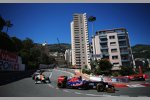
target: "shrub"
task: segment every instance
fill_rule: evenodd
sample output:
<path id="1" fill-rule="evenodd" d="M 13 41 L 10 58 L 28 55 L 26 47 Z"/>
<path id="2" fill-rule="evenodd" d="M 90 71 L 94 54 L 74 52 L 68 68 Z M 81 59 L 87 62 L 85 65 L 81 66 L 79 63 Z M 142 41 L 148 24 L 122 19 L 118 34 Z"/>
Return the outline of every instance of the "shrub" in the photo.
<path id="1" fill-rule="evenodd" d="M 112 76 L 120 76 L 120 73 L 118 72 L 114 72 L 113 71 Z"/>

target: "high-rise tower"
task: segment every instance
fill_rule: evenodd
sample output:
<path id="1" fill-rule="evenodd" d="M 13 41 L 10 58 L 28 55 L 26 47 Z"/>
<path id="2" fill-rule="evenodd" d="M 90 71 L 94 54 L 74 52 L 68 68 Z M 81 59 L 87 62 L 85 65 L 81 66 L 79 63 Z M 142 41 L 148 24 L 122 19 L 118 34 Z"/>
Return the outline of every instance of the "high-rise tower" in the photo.
<path id="1" fill-rule="evenodd" d="M 73 13 L 73 21 L 71 23 L 71 40 L 72 56 L 72 65 L 75 65 L 81 68 L 85 66 L 86 64 L 87 66 L 90 70 L 90 57 L 89 46 L 88 31 L 87 20 L 86 13 L 82 14 L 75 13 L 74 15 Z"/>

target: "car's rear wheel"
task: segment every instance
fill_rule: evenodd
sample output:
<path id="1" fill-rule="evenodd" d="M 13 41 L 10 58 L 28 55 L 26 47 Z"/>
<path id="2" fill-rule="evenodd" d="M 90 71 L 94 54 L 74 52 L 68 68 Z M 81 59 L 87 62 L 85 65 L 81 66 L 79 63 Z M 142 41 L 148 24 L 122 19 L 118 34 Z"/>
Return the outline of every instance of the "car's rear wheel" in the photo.
<path id="1" fill-rule="evenodd" d="M 145 81 L 145 78 L 141 78 L 141 81 Z"/>
<path id="2" fill-rule="evenodd" d="M 96 87 L 98 93 L 99 92 L 103 92 L 104 90 L 105 89 L 103 84 L 99 83 L 98 83 Z"/>

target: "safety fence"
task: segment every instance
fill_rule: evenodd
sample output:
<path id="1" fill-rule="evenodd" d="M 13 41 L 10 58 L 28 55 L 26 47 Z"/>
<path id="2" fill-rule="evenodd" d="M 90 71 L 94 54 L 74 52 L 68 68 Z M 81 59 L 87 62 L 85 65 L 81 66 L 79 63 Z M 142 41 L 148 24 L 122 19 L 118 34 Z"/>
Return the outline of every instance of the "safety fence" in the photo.
<path id="1" fill-rule="evenodd" d="M 117 82 L 125 83 L 129 82 L 129 79 L 125 77 L 113 77 L 99 76 L 90 76 L 90 80 L 94 81 L 98 81 L 111 82 L 109 83 L 114 82 L 112 83 L 116 82 L 119 83 Z"/>

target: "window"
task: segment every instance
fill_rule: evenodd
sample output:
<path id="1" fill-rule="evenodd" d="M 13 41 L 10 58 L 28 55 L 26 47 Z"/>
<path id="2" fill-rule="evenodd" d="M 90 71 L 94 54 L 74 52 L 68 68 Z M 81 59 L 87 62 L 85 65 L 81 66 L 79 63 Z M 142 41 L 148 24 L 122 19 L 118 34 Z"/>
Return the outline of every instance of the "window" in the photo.
<path id="1" fill-rule="evenodd" d="M 126 46 L 127 44 L 125 40 L 125 42 L 121 41 L 119 42 L 119 46 Z"/>
<path id="2" fill-rule="evenodd" d="M 118 62 L 114 63 L 112 64 L 114 65 L 118 65 L 120 63 Z"/>
<path id="3" fill-rule="evenodd" d="M 111 52 L 117 52 L 117 49 L 111 49 Z"/>
<path id="4" fill-rule="evenodd" d="M 81 58 L 79 57 L 75 57 L 79 59 Z"/>
<path id="5" fill-rule="evenodd" d="M 112 56 L 112 59 L 118 59 L 118 56 Z"/>
<path id="6" fill-rule="evenodd" d="M 75 34 L 79 34 L 79 32 L 74 32 Z"/>
<path id="7" fill-rule="evenodd" d="M 79 37 L 75 37 L 75 39 L 79 39 Z"/>
<path id="8" fill-rule="evenodd" d="M 107 38 L 102 38 L 99 40 L 103 41 L 107 41 Z"/>
<path id="9" fill-rule="evenodd" d="M 109 36 L 109 39 L 115 39 L 115 36 Z"/>
<path id="10" fill-rule="evenodd" d="M 115 46 L 116 44 L 116 42 L 110 42 L 110 46 Z"/>
<path id="11" fill-rule="evenodd" d="M 126 37 L 124 36 L 118 36 L 118 39 L 126 39 Z"/>
<path id="12" fill-rule="evenodd" d="M 80 23 L 82 23 L 82 16 L 80 16 Z"/>
<path id="13" fill-rule="evenodd" d="M 75 39 L 75 41 L 79 41 L 79 39 Z"/>

